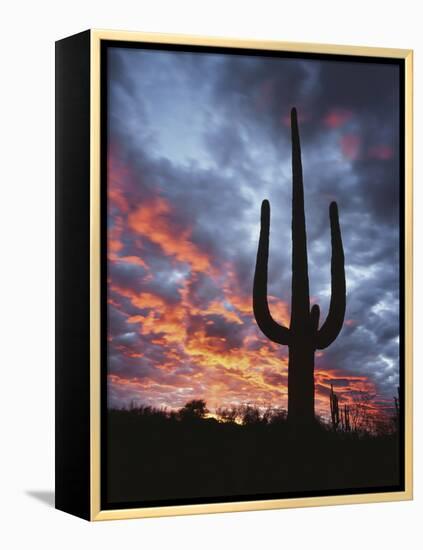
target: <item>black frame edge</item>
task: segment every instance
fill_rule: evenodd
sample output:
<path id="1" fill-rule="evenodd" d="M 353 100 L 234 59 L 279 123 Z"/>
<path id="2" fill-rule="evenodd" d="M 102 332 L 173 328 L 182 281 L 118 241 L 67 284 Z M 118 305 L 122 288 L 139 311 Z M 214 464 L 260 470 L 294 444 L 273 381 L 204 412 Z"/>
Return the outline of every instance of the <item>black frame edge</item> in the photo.
<path id="1" fill-rule="evenodd" d="M 91 34 L 89 30 L 55 42 L 55 230 L 56 234 L 55 255 L 55 278 L 56 282 L 55 305 L 55 508 L 90 521 L 90 247 L 90 44 Z"/>

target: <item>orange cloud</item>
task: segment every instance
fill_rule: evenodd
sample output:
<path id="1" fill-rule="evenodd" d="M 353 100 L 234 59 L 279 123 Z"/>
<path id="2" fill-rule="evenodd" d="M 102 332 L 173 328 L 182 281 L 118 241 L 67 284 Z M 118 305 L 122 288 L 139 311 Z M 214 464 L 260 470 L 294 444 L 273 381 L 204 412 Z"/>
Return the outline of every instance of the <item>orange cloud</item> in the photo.
<path id="1" fill-rule="evenodd" d="M 107 191 L 109 206 L 109 208 L 114 208 L 123 213 L 127 213 L 129 210 L 129 204 L 123 192 L 123 187 L 124 183 L 130 176 L 130 172 L 129 168 L 118 161 L 118 157 L 115 152 L 115 149 L 112 145 L 109 149 L 107 174 L 108 180 Z"/>
<path id="2" fill-rule="evenodd" d="M 126 316 L 126 321 L 153 345 L 162 347 L 164 359 L 154 367 L 164 375 L 147 378 L 128 377 L 109 375 L 110 386 L 120 395 L 143 400 L 148 396 L 158 406 L 179 406 L 188 399 L 200 396 L 206 399 L 210 406 L 226 406 L 232 403 L 252 402 L 287 407 L 288 350 L 267 340 L 255 325 L 250 294 L 243 293 L 233 265 L 228 261 L 218 273 L 214 271 L 209 256 L 192 241 L 191 228 L 181 228 L 173 222 L 171 206 L 161 196 L 148 200 L 131 212 L 123 194 L 117 190 L 110 198 L 120 214 L 114 217 L 114 225 L 109 234 L 109 261 L 139 265 L 148 271 L 149 267 L 144 259 L 130 254 L 121 257 L 123 228 L 128 229 L 156 244 L 164 255 L 191 266 L 191 273 L 182 281 L 175 300 L 170 301 L 160 294 L 148 291 L 138 292 L 109 280 L 109 291 L 115 294 L 109 300 L 111 305 L 124 313 L 126 309 L 120 305 L 119 296 L 126 298 L 141 312 Z M 221 297 L 201 306 L 195 305 L 190 293 L 196 272 L 207 273 L 222 290 Z M 333 381 L 347 378 L 338 372 L 322 370 L 316 373 L 316 411 L 325 415 L 329 409 L 327 391 Z M 348 377 L 344 385 L 337 386 L 342 402 L 349 402 L 351 390 L 372 390 L 365 377 Z M 275 296 L 269 296 L 269 307 L 276 321 L 288 327 L 290 322 L 289 305 Z M 221 316 L 227 323 L 225 330 L 240 331 L 239 344 L 231 344 L 227 334 L 208 333 L 211 315 Z M 115 343 L 113 348 L 124 357 L 136 360 L 148 355 L 148 348 L 140 350 Z M 143 280 L 154 278 L 154 273 L 150 272 Z M 123 171 L 113 177 L 128 177 Z"/>
<path id="3" fill-rule="evenodd" d="M 191 236 L 191 229 L 181 229 L 172 224 L 170 216 L 171 212 L 170 206 L 163 198 L 157 197 L 140 206 L 133 212 L 128 215 L 128 224 L 131 229 L 144 236 L 161 248 L 165 255 L 174 257 L 178 261 L 190 264 L 194 271 L 205 271 L 211 269 L 209 257 L 196 245 L 190 240 Z"/>
<path id="4" fill-rule="evenodd" d="M 279 346 L 267 340 L 254 325 L 251 305 L 248 298 L 233 294 L 228 301 L 234 309 L 228 309 L 224 302 L 213 301 L 203 308 L 195 307 L 191 301 L 187 279 L 179 293 L 180 300 L 170 303 L 164 297 L 151 292 L 137 293 L 131 289 L 124 288 L 111 284 L 110 288 L 117 294 L 130 299 L 133 305 L 146 313 L 128 316 L 127 322 L 139 326 L 139 331 L 142 335 L 151 337 L 150 342 L 163 348 L 166 360 L 155 366 L 165 374 L 160 380 L 131 381 L 129 395 L 140 395 L 141 400 L 145 398 L 145 392 L 160 403 L 173 407 L 180 402 L 182 390 L 185 401 L 201 395 L 211 406 L 226 406 L 232 403 L 251 402 L 261 404 L 272 403 L 272 406 L 287 407 L 288 362 L 287 348 Z M 316 412 L 327 418 L 330 410 L 328 394 L 332 383 L 342 403 L 353 404 L 356 393 L 371 394 L 375 386 L 364 376 L 347 376 L 340 370 L 328 370 L 321 368 L 315 372 L 316 393 L 315 398 Z M 233 326 L 234 331 L 243 331 L 240 346 L 229 346 L 225 335 L 208 335 L 207 330 L 207 315 L 220 315 Z M 269 297 L 270 304 L 278 321 L 288 326 L 288 305 L 276 297 Z M 122 348 L 123 355 L 133 358 L 141 358 L 135 350 Z M 176 375 L 185 365 L 190 365 L 190 375 Z M 241 322 L 246 315 L 252 321 L 246 325 Z M 224 291 L 226 297 L 230 286 L 228 281 Z M 120 380 L 114 383 L 121 385 L 125 383 Z M 231 285 L 236 280 L 232 276 Z M 193 316 L 196 320 L 193 327 Z"/>
<path id="5" fill-rule="evenodd" d="M 240 318 L 238 314 L 231 310 L 226 307 L 223 302 L 220 302 L 216 300 L 209 304 L 206 308 L 198 312 L 204 315 L 217 315 L 221 316 L 228 321 L 238 324 L 243 324 L 243 322 Z"/>
<path id="6" fill-rule="evenodd" d="M 131 303 L 137 308 L 142 309 L 151 310 L 145 315 L 140 314 L 129 316 L 126 321 L 131 324 L 140 324 L 140 333 L 144 335 L 155 334 L 163 334 L 163 340 L 159 340 L 160 343 L 178 342 L 185 338 L 186 332 L 185 321 L 185 308 L 179 304 L 168 304 L 164 298 L 156 294 L 145 292 L 137 293 L 129 289 L 122 288 L 117 286 L 112 286 L 111 289 L 115 292 L 130 299 Z"/>
<path id="7" fill-rule="evenodd" d="M 111 282 L 109 289 L 115 293 L 130 299 L 131 303 L 140 310 L 148 310 L 144 313 L 128 316 L 127 320 L 128 324 L 138 324 L 140 333 L 151 336 L 151 343 L 162 346 L 168 360 L 157 367 L 166 372 L 175 372 L 186 362 L 195 367 L 195 372 L 190 375 L 189 380 L 183 378 L 175 380 L 169 385 L 174 388 L 168 392 L 169 404 L 175 399 L 177 390 L 192 387 L 193 398 L 200 387 L 202 396 L 220 405 L 228 405 L 232 400 L 250 401 L 253 395 L 256 402 L 273 402 L 280 406 L 286 406 L 286 396 L 287 358 L 281 356 L 281 348 L 266 339 L 252 323 L 253 331 L 244 325 L 245 316 L 252 320 L 253 316 L 251 298 L 235 292 L 239 287 L 233 268 L 229 265 L 222 271 L 225 275 L 221 281 L 223 293 L 222 301 L 214 300 L 204 307 L 197 307 L 192 302 L 190 294 L 192 274 L 190 279 L 186 279 L 179 291 L 179 298 L 178 302 L 168 303 L 162 296 L 149 292 L 138 293 L 131 289 L 121 287 Z M 206 331 L 208 314 L 220 316 L 233 326 L 233 331 L 242 331 L 241 343 L 239 347 L 230 346 L 224 334 L 210 336 Z M 278 321 L 288 323 L 288 306 L 276 297 L 270 297 L 269 301 Z M 196 320 L 195 326 L 191 326 L 194 315 Z M 244 344 L 255 344 L 249 349 Z"/>

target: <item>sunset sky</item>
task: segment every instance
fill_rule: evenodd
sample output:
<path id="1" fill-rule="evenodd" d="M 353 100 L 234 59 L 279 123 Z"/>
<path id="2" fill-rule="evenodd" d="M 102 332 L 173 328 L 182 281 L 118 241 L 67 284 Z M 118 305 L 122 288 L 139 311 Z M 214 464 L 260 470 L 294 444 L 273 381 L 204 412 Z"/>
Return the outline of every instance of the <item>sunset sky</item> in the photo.
<path id="1" fill-rule="evenodd" d="M 192 398 L 205 398 L 209 408 L 242 403 L 287 407 L 287 348 L 270 342 L 258 329 L 252 313 L 252 286 L 259 232 L 261 200 L 268 198 L 271 204 L 269 288 L 271 310 L 274 317 L 289 327 L 291 275 L 291 162 L 289 112 L 294 105 L 298 109 L 302 145 L 309 262 L 310 295 L 321 307 L 321 324 L 326 317 L 330 292 L 330 237 L 328 207 L 332 199 L 338 202 L 346 265 L 347 291 L 346 321 L 338 338 L 328 349 L 316 354 L 316 412 L 327 415 L 330 383 L 344 403 L 364 391 L 371 397 L 375 408 L 391 407 L 399 380 L 399 70 L 397 65 L 228 55 L 213 53 L 184 53 L 109 47 L 108 52 L 108 322 L 108 406 L 124 406 L 135 403 L 179 408 Z"/>

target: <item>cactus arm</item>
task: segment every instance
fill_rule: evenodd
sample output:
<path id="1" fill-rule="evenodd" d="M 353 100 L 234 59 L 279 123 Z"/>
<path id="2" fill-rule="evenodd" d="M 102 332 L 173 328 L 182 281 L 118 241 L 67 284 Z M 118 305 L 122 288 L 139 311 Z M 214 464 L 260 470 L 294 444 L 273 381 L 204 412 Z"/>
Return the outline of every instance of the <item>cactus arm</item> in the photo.
<path id="1" fill-rule="evenodd" d="M 268 304 L 267 295 L 268 264 L 269 244 L 270 208 L 268 200 L 264 200 L 261 209 L 261 226 L 253 289 L 253 310 L 256 321 L 262 332 L 272 341 L 282 345 L 288 345 L 290 340 L 290 333 L 289 329 L 277 323 L 271 316 Z"/>
<path id="2" fill-rule="evenodd" d="M 332 202 L 329 209 L 330 215 L 332 252 L 331 265 L 331 297 L 328 315 L 325 321 L 317 334 L 316 348 L 321 350 L 329 346 L 337 337 L 343 325 L 345 315 L 346 303 L 346 289 L 344 259 L 344 255 L 338 214 L 338 210 L 336 202 Z"/>

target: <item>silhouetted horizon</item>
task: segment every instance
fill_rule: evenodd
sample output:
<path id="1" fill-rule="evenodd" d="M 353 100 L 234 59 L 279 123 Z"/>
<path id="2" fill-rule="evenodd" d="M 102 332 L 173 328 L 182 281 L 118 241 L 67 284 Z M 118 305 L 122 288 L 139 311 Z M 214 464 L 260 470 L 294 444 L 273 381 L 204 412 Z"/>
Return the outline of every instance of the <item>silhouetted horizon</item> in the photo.
<path id="1" fill-rule="evenodd" d="M 219 420 L 206 417 L 207 403 L 200 398 L 187 403 L 177 412 L 158 410 L 150 406 L 107 411 L 106 481 L 106 503 L 110 505 L 121 503 L 137 503 L 150 504 L 161 502 L 236 497 L 266 495 L 285 497 L 294 494 L 326 494 L 338 491 L 376 491 L 398 490 L 401 482 L 400 465 L 400 445 L 395 418 L 388 424 L 379 427 L 379 433 L 368 433 L 365 422 L 358 430 L 354 426 L 355 418 L 352 410 L 352 430 L 334 429 L 330 424 L 316 423 L 312 432 L 300 434 L 282 411 L 271 415 L 259 412 L 251 406 L 244 406 L 242 423 L 232 416 L 233 411 L 227 411 L 229 418 Z"/>

